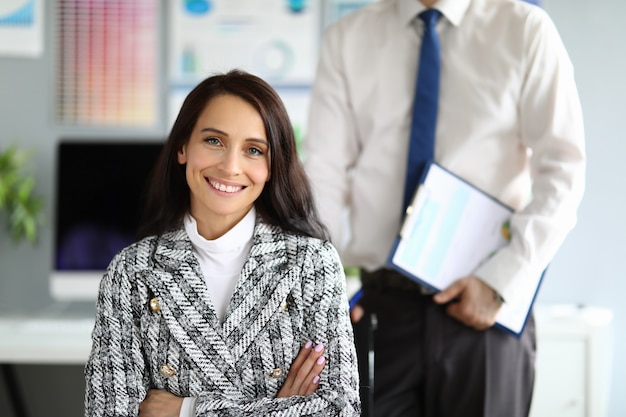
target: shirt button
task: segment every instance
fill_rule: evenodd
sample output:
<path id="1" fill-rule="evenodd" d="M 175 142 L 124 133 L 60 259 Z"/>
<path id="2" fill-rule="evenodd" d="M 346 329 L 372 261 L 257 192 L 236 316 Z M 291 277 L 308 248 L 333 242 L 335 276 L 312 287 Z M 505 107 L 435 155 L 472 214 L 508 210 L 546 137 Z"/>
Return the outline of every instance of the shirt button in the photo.
<path id="1" fill-rule="evenodd" d="M 167 378 L 169 378 L 175 375 L 176 373 L 173 367 L 169 365 L 166 364 L 161 366 L 160 371 L 163 376 Z"/>
<path id="2" fill-rule="evenodd" d="M 157 298 L 155 297 L 150 300 L 149 304 L 151 311 L 155 312 L 159 312 L 161 309 L 161 307 Z"/>
<path id="3" fill-rule="evenodd" d="M 271 370 L 268 374 L 269 377 L 275 379 L 280 377 L 283 373 L 283 369 L 279 368 L 274 368 L 276 369 Z"/>
<path id="4" fill-rule="evenodd" d="M 286 300 L 285 300 L 281 303 L 280 307 L 280 311 L 283 312 L 285 312 L 287 310 L 288 306 L 288 304 Z"/>

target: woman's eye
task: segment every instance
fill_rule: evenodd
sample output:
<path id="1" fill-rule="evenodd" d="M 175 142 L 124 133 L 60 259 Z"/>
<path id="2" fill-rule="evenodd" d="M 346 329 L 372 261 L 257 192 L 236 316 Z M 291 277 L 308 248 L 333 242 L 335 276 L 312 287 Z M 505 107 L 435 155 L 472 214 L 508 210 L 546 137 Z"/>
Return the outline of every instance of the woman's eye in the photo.
<path id="1" fill-rule="evenodd" d="M 248 153 L 254 156 L 260 156 L 264 154 L 264 153 L 262 150 L 258 148 L 253 147 L 248 149 Z"/>
<path id="2" fill-rule="evenodd" d="M 209 137 L 204 140 L 204 141 L 209 144 L 214 145 L 218 145 L 220 142 L 218 138 L 214 137 Z"/>

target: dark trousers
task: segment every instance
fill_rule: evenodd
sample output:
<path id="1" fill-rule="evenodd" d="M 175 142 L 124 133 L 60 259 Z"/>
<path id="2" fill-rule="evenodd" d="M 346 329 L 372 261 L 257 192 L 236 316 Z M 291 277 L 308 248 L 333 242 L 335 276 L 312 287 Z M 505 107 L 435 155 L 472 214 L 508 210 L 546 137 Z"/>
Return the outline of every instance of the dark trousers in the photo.
<path id="1" fill-rule="evenodd" d="M 447 316 L 445 308 L 434 303 L 431 295 L 424 295 L 419 290 L 368 288 L 364 287 L 364 296 L 359 304 L 367 311 L 363 323 L 355 323 L 354 330 L 361 377 L 361 392 L 364 412 L 362 416 L 391 417 L 399 416 L 426 417 L 528 417 L 534 381 L 535 339 L 534 319 L 531 315 L 521 339 L 492 328 L 486 331 L 476 331 Z M 368 377 L 368 361 L 372 341 L 374 356 L 373 388 Z M 376 329 L 372 332 L 366 321 L 374 315 L 377 320 Z M 368 399 L 373 397 L 373 405 Z"/>

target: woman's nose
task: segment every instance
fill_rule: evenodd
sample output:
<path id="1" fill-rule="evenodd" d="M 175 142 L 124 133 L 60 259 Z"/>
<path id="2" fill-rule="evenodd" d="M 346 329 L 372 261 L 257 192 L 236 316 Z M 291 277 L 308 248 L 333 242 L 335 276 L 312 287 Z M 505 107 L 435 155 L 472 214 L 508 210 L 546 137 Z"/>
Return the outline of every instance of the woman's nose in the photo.
<path id="1" fill-rule="evenodd" d="M 232 150 L 226 150 L 223 155 L 223 157 L 219 165 L 220 169 L 229 175 L 238 175 L 241 171 L 241 164 L 240 155 L 238 151 Z"/>

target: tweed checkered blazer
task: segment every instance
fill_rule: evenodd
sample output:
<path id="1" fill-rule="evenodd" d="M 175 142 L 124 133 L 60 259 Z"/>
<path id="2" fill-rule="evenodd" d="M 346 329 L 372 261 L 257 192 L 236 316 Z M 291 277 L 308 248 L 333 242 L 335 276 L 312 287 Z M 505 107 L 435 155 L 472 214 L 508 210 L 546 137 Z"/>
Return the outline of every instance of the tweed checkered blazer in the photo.
<path id="1" fill-rule="evenodd" d="M 138 416 L 138 406 L 149 388 L 165 389 L 176 395 L 197 397 L 196 416 L 360 416 L 357 364 L 342 267 L 336 250 L 330 243 L 316 239 L 292 235 L 257 220 L 250 255 L 242 269 L 239 282 L 228 307 L 223 324 L 219 323 L 190 241 L 183 228 L 158 237 L 146 238 L 122 250 L 112 261 L 102 280 L 97 304 L 96 323 L 92 335 L 92 349 L 85 371 L 86 380 L 85 415 L 113 417 Z M 316 393 L 306 397 L 275 398 L 297 353 L 307 340 L 324 344 L 327 362 Z"/>

